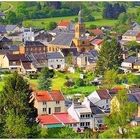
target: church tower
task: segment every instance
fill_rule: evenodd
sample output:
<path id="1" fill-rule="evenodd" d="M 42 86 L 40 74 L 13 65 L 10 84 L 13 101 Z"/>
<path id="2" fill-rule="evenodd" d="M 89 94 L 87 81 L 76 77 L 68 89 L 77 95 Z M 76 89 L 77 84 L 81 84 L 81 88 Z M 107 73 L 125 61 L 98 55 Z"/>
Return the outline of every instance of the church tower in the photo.
<path id="1" fill-rule="evenodd" d="M 86 51 L 89 47 L 90 43 L 86 36 L 85 35 L 85 24 L 83 23 L 82 16 L 82 11 L 80 10 L 78 14 L 78 21 L 75 26 L 75 35 L 73 41 L 75 45 L 76 46 L 78 51 L 81 52 Z"/>
<path id="2" fill-rule="evenodd" d="M 85 24 L 83 22 L 82 15 L 82 11 L 80 10 L 78 14 L 78 22 L 75 26 L 75 38 L 79 39 L 81 37 L 85 36 Z"/>

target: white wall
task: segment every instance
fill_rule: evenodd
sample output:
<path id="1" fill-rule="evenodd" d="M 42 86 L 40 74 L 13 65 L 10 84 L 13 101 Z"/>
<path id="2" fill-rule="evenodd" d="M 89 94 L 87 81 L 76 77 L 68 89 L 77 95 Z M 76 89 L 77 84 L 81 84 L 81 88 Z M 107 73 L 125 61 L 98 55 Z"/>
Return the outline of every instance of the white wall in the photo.
<path id="1" fill-rule="evenodd" d="M 57 69 L 57 66 L 60 65 L 61 66 L 60 69 L 64 69 L 65 65 L 65 59 L 48 59 L 48 67 L 52 67 L 52 65 L 54 69 Z"/>

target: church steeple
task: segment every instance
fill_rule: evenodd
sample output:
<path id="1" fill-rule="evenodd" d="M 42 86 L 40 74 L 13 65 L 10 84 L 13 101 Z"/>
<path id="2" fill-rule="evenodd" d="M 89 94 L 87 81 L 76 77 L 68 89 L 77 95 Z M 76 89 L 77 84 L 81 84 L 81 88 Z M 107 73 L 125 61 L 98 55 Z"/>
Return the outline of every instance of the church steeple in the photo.
<path id="1" fill-rule="evenodd" d="M 75 26 L 75 38 L 78 38 L 76 39 L 80 38 L 80 37 L 85 35 L 85 26 L 82 19 L 82 10 L 80 10 L 78 14 L 78 22 Z"/>
<path id="2" fill-rule="evenodd" d="M 80 10 L 78 14 L 78 21 L 81 25 L 82 21 L 83 23 L 82 18 L 82 10 Z"/>

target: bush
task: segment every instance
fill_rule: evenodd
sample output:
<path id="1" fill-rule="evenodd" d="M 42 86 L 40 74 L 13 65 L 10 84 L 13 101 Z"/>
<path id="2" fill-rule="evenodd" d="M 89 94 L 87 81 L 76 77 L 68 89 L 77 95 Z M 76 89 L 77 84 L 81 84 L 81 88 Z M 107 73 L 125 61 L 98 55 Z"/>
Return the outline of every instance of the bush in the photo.
<path id="1" fill-rule="evenodd" d="M 66 81 L 64 85 L 68 87 L 71 87 L 75 84 L 73 80 L 70 79 Z"/>
<path id="2" fill-rule="evenodd" d="M 76 80 L 76 85 L 79 86 L 85 86 L 86 84 L 84 80 L 83 79 L 80 79 Z"/>

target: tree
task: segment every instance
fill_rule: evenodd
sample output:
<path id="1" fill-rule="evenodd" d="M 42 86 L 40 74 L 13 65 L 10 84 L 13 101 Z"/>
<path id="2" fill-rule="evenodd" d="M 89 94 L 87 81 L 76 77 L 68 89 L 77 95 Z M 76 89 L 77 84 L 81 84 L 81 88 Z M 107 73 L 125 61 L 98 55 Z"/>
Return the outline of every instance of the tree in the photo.
<path id="1" fill-rule="evenodd" d="M 122 58 L 121 57 L 121 48 L 120 46 L 115 39 L 113 39 L 110 41 L 106 40 L 101 48 L 101 50 L 100 50 L 98 59 L 95 73 L 101 75 L 107 70 L 114 69 L 114 70 L 118 70 L 118 68 L 121 63 Z"/>
<path id="2" fill-rule="evenodd" d="M 73 63 L 73 55 L 70 53 L 69 53 L 66 58 L 66 61 L 67 65 L 72 65 Z"/>
<path id="3" fill-rule="evenodd" d="M 114 131 L 116 134 L 118 130 L 119 132 L 119 136 L 120 134 L 122 138 L 126 136 L 125 135 L 129 132 L 129 128 L 126 127 L 127 125 L 133 117 L 133 116 L 135 113 L 137 109 L 137 104 L 133 102 L 128 101 L 128 97 L 127 92 L 126 90 L 121 90 L 123 91 L 118 92 L 117 96 L 115 98 L 117 99 L 119 104 L 117 104 L 118 108 L 119 109 L 113 108 L 112 109 L 110 115 L 105 118 L 105 122 L 111 131 L 112 128 L 116 128 L 116 132 Z M 120 132 L 121 131 L 123 132 Z"/>
<path id="4" fill-rule="evenodd" d="M 48 30 L 52 30 L 52 29 L 56 28 L 57 24 L 56 22 L 49 22 L 48 27 L 47 25 Z"/>
<path id="5" fill-rule="evenodd" d="M 1 94 L 0 95 L 0 105 L 2 109 L 2 114 L 4 114 L 9 110 L 13 109 L 16 116 L 17 115 L 24 114 L 26 112 L 27 115 L 31 114 L 28 112 L 30 112 L 29 105 L 28 101 L 29 101 L 30 92 L 29 85 L 26 80 L 24 80 L 22 76 L 18 75 L 16 72 L 11 76 L 7 77 L 4 82 L 4 86 Z"/>
<path id="6" fill-rule="evenodd" d="M 117 77 L 118 79 L 117 74 L 118 73 L 114 70 L 107 70 L 109 71 L 105 71 L 103 79 L 103 83 L 102 84 L 103 88 L 107 89 L 111 89 L 115 86 L 117 82 Z"/>
<path id="7" fill-rule="evenodd" d="M 66 138 L 64 139 L 68 138 L 66 139 L 75 138 L 80 138 L 79 135 L 78 133 L 77 135 L 77 133 L 72 130 L 74 129 L 67 127 L 63 127 L 65 128 L 61 128 L 60 132 L 58 133 L 58 137 L 61 138 Z"/>
<path id="8" fill-rule="evenodd" d="M 6 116 L 4 128 L 4 136 L 7 138 L 28 138 L 29 132 L 30 134 L 30 129 L 27 125 L 26 118 L 22 115 L 16 115 L 13 110 L 12 110 L 8 111 L 8 112 Z"/>
<path id="9" fill-rule="evenodd" d="M 8 24 L 16 24 L 17 22 L 16 13 L 11 11 L 9 12 L 8 13 L 6 17 L 6 20 Z"/>
<path id="10" fill-rule="evenodd" d="M 51 79 L 54 75 L 54 71 L 53 70 L 49 70 L 49 68 L 46 68 L 42 69 L 42 70 L 39 77 L 39 84 L 38 88 L 41 90 L 50 90 L 51 88 L 52 80 Z"/>

